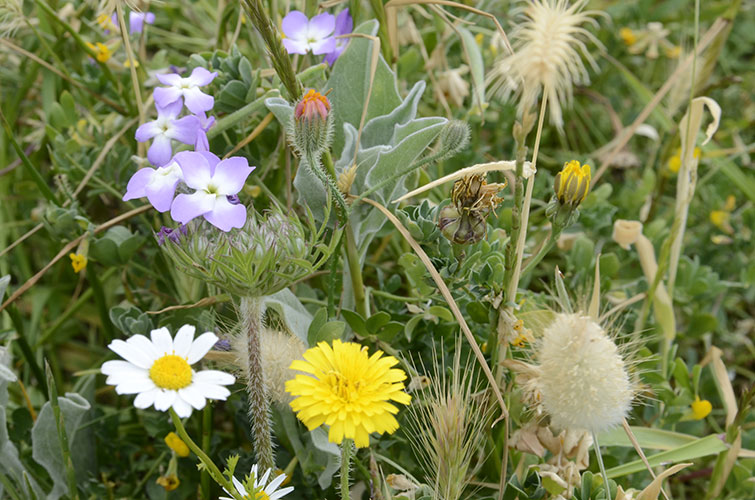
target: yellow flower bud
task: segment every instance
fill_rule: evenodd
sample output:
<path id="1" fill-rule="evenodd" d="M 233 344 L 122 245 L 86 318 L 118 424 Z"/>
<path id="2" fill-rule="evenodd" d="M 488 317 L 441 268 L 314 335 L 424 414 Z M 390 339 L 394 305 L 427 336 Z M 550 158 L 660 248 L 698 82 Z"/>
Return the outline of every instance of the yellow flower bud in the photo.
<path id="1" fill-rule="evenodd" d="M 108 46 L 101 42 L 97 42 L 96 46 L 94 43 L 87 42 L 87 46 L 94 52 L 95 57 L 98 61 L 103 63 L 108 61 L 113 54 L 108 47 Z"/>
<path id="2" fill-rule="evenodd" d="M 581 165 L 578 161 L 574 160 L 569 162 L 565 163 L 564 167 L 556 176 L 554 184 L 554 190 L 557 198 L 562 205 L 568 204 L 574 207 L 578 206 L 586 197 L 590 189 L 591 173 L 589 164 Z"/>
<path id="3" fill-rule="evenodd" d="M 694 419 L 699 420 L 703 419 L 709 415 L 712 409 L 712 404 L 707 400 L 700 400 L 699 396 L 696 396 L 695 401 L 691 403 L 691 407 Z"/>
<path id="4" fill-rule="evenodd" d="M 181 457 L 185 457 L 189 456 L 190 451 L 188 447 L 180 437 L 174 432 L 170 432 L 165 438 L 164 440 L 167 446 L 173 450 L 177 455 Z"/>

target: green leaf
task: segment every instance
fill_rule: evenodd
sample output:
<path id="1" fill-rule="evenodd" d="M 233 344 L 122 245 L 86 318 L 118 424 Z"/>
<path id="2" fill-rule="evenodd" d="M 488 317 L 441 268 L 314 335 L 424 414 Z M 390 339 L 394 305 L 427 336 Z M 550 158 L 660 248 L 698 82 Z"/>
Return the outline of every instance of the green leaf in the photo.
<path id="1" fill-rule="evenodd" d="M 364 318 L 359 314 L 353 311 L 345 309 L 341 309 L 341 314 L 352 329 L 355 333 L 361 336 L 365 336 L 369 334 Z"/>
<path id="2" fill-rule="evenodd" d="M 307 339 L 308 345 L 312 346 L 316 345 L 317 341 L 317 335 L 320 329 L 324 326 L 327 321 L 327 310 L 325 307 L 321 307 L 315 314 L 309 327 L 307 335 Z"/>
<path id="3" fill-rule="evenodd" d="M 304 342 L 307 342 L 309 325 L 312 321 L 312 316 L 295 295 L 289 289 L 285 288 L 274 294 L 262 298 L 263 307 L 276 312 L 289 332 L 295 335 Z"/>
<path id="4" fill-rule="evenodd" d="M 432 306 L 428 309 L 428 313 L 441 319 L 447 322 L 454 322 L 454 317 L 450 310 L 445 307 L 436 305 L 437 306 Z"/>
<path id="5" fill-rule="evenodd" d="M 367 331 L 372 334 L 377 333 L 380 328 L 385 325 L 389 322 L 391 318 L 390 314 L 383 311 L 380 311 L 375 314 L 371 316 L 367 319 L 366 323 Z"/>
<path id="6" fill-rule="evenodd" d="M 475 110 L 481 113 L 487 106 L 485 91 L 485 86 L 484 63 L 480 48 L 471 32 L 462 26 L 457 26 L 456 29 L 460 36 L 465 59 L 470 67 L 473 90 L 473 95 L 476 107 Z"/>
<path id="7" fill-rule="evenodd" d="M 323 324 L 309 339 L 310 345 L 316 345 L 320 342 L 324 341 L 330 344 L 336 339 L 341 339 L 346 326 L 346 323 L 342 321 L 332 320 Z"/>

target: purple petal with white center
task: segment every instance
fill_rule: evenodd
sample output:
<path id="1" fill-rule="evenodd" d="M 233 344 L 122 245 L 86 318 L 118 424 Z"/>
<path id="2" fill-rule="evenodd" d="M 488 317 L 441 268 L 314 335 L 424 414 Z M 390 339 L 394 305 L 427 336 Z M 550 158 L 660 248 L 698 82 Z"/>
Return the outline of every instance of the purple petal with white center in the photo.
<path id="1" fill-rule="evenodd" d="M 289 54 L 299 54 L 303 55 L 307 53 L 309 45 L 306 41 L 297 40 L 289 38 L 283 39 L 283 43 L 286 49 Z"/>
<path id="2" fill-rule="evenodd" d="M 247 178 L 254 169 L 254 167 L 250 167 L 246 159 L 242 157 L 236 156 L 220 161 L 216 166 L 212 179 L 213 183 L 217 186 L 219 194 L 228 195 L 233 195 L 241 191 Z"/>
<path id="3" fill-rule="evenodd" d="M 336 40 L 333 36 L 326 38 L 310 42 L 309 46 L 311 49 L 313 54 L 320 55 L 330 53 L 334 51 L 336 47 Z"/>
<path id="4" fill-rule="evenodd" d="M 194 144 L 196 140 L 197 134 L 200 129 L 200 123 L 196 116 L 190 115 L 176 120 L 172 120 L 169 122 L 170 128 L 164 133 L 168 137 L 177 140 L 185 144 Z"/>
<path id="5" fill-rule="evenodd" d="M 185 224 L 196 217 L 203 215 L 213 210 L 217 199 L 216 195 L 210 194 L 202 191 L 198 191 L 190 195 L 184 194 L 179 194 L 175 199 L 171 207 L 171 217 L 176 221 Z"/>
<path id="6" fill-rule="evenodd" d="M 195 86 L 204 86 L 210 84 L 218 74 L 217 72 L 211 72 L 205 68 L 201 67 L 195 67 L 190 76 L 186 79 L 190 85 Z"/>
<path id="7" fill-rule="evenodd" d="M 145 189 L 146 195 L 150 203 L 160 212 L 167 212 L 170 208 L 174 197 L 177 184 L 182 179 L 181 170 L 174 161 L 168 165 L 157 169 Z"/>
<path id="8" fill-rule="evenodd" d="M 157 396 L 160 392 L 160 390 L 156 388 L 151 390 L 139 393 L 134 400 L 134 407 L 141 409 L 145 409 L 153 405 Z"/>
<path id="9" fill-rule="evenodd" d="M 194 378 L 195 381 L 205 384 L 216 385 L 229 385 L 235 383 L 235 377 L 225 372 L 216 370 L 203 370 L 195 373 Z"/>
<path id="10" fill-rule="evenodd" d="M 173 354 L 174 349 L 173 344 L 173 340 L 168 329 L 165 326 L 151 331 L 150 336 L 153 344 L 160 357 L 161 356 Z"/>
<path id="11" fill-rule="evenodd" d="M 214 98 L 211 96 L 202 92 L 198 87 L 183 89 L 183 94 L 186 106 L 192 113 L 205 112 L 213 108 L 214 102 Z"/>
<path id="12" fill-rule="evenodd" d="M 282 30 L 286 37 L 284 40 L 289 39 L 306 41 L 307 35 L 307 30 L 309 21 L 305 14 L 299 11 L 292 11 L 284 17 L 281 24 Z"/>
<path id="13" fill-rule="evenodd" d="M 212 168 L 210 162 L 213 158 L 202 152 L 183 151 L 176 154 L 174 158 L 179 165 L 183 173 L 184 182 L 191 188 L 198 190 L 205 189 L 210 182 L 212 177 Z"/>
<path id="14" fill-rule="evenodd" d="M 187 361 L 190 365 L 195 363 L 204 357 L 215 344 L 218 341 L 218 337 L 212 332 L 205 332 L 194 340 L 187 353 Z"/>
<path id="15" fill-rule="evenodd" d="M 183 108 L 183 101 L 179 98 L 178 100 L 167 105 L 163 106 L 156 105 L 156 109 L 158 114 L 158 119 L 163 118 L 167 120 L 172 120 L 177 118 L 180 114 Z"/>
<path id="16" fill-rule="evenodd" d="M 147 157 L 152 164 L 156 166 L 162 166 L 167 164 L 171 159 L 173 154 L 171 140 L 167 135 L 161 133 L 155 137 L 148 151 Z"/>
<path id="17" fill-rule="evenodd" d="M 178 331 L 173 341 L 173 348 L 177 356 L 184 358 L 188 358 L 193 342 L 194 336 L 196 329 L 193 325 L 187 325 L 182 326 Z"/>
<path id="18" fill-rule="evenodd" d="M 159 87 L 155 88 L 153 94 L 156 106 L 164 107 L 179 100 L 183 95 L 183 91 L 177 87 L 172 86 L 170 87 Z M 175 76 L 171 74 L 162 76 Z M 161 75 L 157 75 L 159 79 Z M 177 74 L 176 77 L 180 78 Z"/>
<path id="19" fill-rule="evenodd" d="M 309 20 L 307 37 L 309 40 L 313 39 L 318 40 L 323 39 L 329 36 L 334 32 L 335 26 L 335 16 L 329 13 L 322 13 Z"/>
<path id="20" fill-rule="evenodd" d="M 215 168 L 220 161 L 221 161 L 219 157 L 212 153 L 208 151 L 197 152 L 200 154 L 206 159 L 211 168 L 211 175 L 214 175 Z"/>
<path id="21" fill-rule="evenodd" d="M 236 205 L 229 202 L 226 197 L 217 197 L 213 209 L 203 214 L 206 220 L 219 229 L 226 232 L 234 228 L 242 228 L 246 220 L 247 210 L 245 206 L 240 204 Z"/>
<path id="22" fill-rule="evenodd" d="M 174 390 L 169 390 L 161 389 L 159 394 L 156 395 L 154 405 L 156 410 L 161 411 L 165 411 L 172 406 L 177 398 L 177 392 Z"/>
<path id="23" fill-rule="evenodd" d="M 123 197 L 123 201 L 140 198 L 147 196 L 146 187 L 155 173 L 155 169 L 148 167 L 139 170 L 130 178 L 127 187 L 127 191 Z"/>
<path id="24" fill-rule="evenodd" d="M 179 74 L 175 72 L 159 74 L 155 75 L 160 82 L 164 85 L 180 88 L 183 80 L 183 78 Z"/>
<path id="25" fill-rule="evenodd" d="M 191 416 L 192 411 L 192 407 L 178 395 L 173 402 L 172 406 L 178 416 L 182 418 L 187 418 Z"/>
<path id="26" fill-rule="evenodd" d="M 186 402 L 190 405 L 195 409 L 200 410 L 205 406 L 206 402 L 205 396 L 193 385 L 191 385 L 184 388 L 178 390 L 178 395 L 182 400 Z"/>
<path id="27" fill-rule="evenodd" d="M 150 12 L 147 12 L 145 16 L 145 22 L 148 24 L 153 24 L 155 20 L 155 14 Z"/>
<path id="28" fill-rule="evenodd" d="M 135 133 L 135 139 L 139 142 L 145 142 L 162 133 L 163 131 L 159 124 L 157 120 L 153 121 L 147 122 L 138 127 Z"/>
<path id="29" fill-rule="evenodd" d="M 146 369 L 150 368 L 154 360 L 150 358 L 147 354 L 143 352 L 134 346 L 127 343 L 119 339 L 116 339 L 110 343 L 108 347 L 117 354 L 127 361 L 141 368 Z"/>

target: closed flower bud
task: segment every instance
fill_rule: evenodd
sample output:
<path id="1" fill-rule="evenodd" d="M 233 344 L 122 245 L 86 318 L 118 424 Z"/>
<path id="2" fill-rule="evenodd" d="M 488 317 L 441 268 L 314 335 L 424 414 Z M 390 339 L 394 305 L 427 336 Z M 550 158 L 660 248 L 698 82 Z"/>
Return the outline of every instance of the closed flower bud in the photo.
<path id="1" fill-rule="evenodd" d="M 485 237 L 487 229 L 487 216 L 504 200 L 496 195 L 506 184 L 487 184 L 484 175 L 474 174 L 457 180 L 452 188 L 451 199 L 452 205 L 443 208 L 439 214 L 438 226 L 445 237 L 457 244 L 470 244 L 478 242 Z"/>
<path id="2" fill-rule="evenodd" d="M 331 105 L 327 97 L 311 88 L 295 106 L 293 117 L 293 145 L 301 156 L 305 157 L 311 155 L 317 157 L 329 147 L 332 137 Z"/>
<path id="3" fill-rule="evenodd" d="M 586 164 L 581 166 L 578 161 L 574 160 L 569 162 L 565 163 L 564 167 L 556 176 L 554 184 L 554 191 L 558 200 L 561 205 L 569 205 L 576 208 L 585 198 L 589 192 L 591 177 L 590 166 Z"/>

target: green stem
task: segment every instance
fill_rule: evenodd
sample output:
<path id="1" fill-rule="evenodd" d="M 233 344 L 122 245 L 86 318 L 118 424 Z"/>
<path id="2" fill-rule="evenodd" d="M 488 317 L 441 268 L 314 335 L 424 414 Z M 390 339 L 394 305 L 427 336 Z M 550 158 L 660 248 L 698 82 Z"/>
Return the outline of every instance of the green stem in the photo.
<path id="1" fill-rule="evenodd" d="M 342 443 L 341 448 L 341 469 L 340 486 L 341 500 L 350 500 L 349 481 L 350 464 L 351 460 L 353 444 L 351 439 L 345 438 Z"/>
<path id="2" fill-rule="evenodd" d="M 604 483 L 604 487 L 606 492 L 606 500 L 611 500 L 611 493 L 609 484 L 609 480 L 607 474 L 603 461 L 599 443 L 597 437 L 597 433 L 593 432 L 594 447 L 596 456 L 603 479 Z"/>
<path id="3" fill-rule="evenodd" d="M 366 319 L 368 317 L 367 304 L 365 298 L 365 290 L 359 256 L 351 224 L 347 223 L 345 228 L 346 242 L 346 253 L 353 293 L 355 302 L 356 312 Z"/>
<path id="4" fill-rule="evenodd" d="M 376 18 L 379 22 L 379 28 L 378 33 L 381 43 L 381 47 L 384 57 L 389 64 L 391 64 L 393 58 L 390 40 L 387 29 L 387 20 L 384 7 L 383 0 L 369 0 Z"/>
<path id="5" fill-rule="evenodd" d="M 225 489 L 228 493 L 232 495 L 235 500 L 244 500 L 238 493 L 230 481 L 225 477 L 214 463 L 209 457 L 189 436 L 180 418 L 173 408 L 168 408 L 177 433 L 190 449 L 199 459 L 209 472 L 215 481 Z"/>
<path id="6" fill-rule="evenodd" d="M 239 123 L 250 115 L 259 110 L 265 109 L 265 100 L 278 94 L 278 91 L 270 91 L 234 112 L 218 120 L 212 128 L 207 133 L 208 139 L 212 139 L 219 134 Z"/>
<path id="7" fill-rule="evenodd" d="M 557 241 L 563 229 L 554 226 L 546 241 L 535 256 L 530 259 L 522 270 L 521 275 L 524 276 L 533 270 L 536 265 L 540 263 L 542 260 L 553 247 Z"/>

